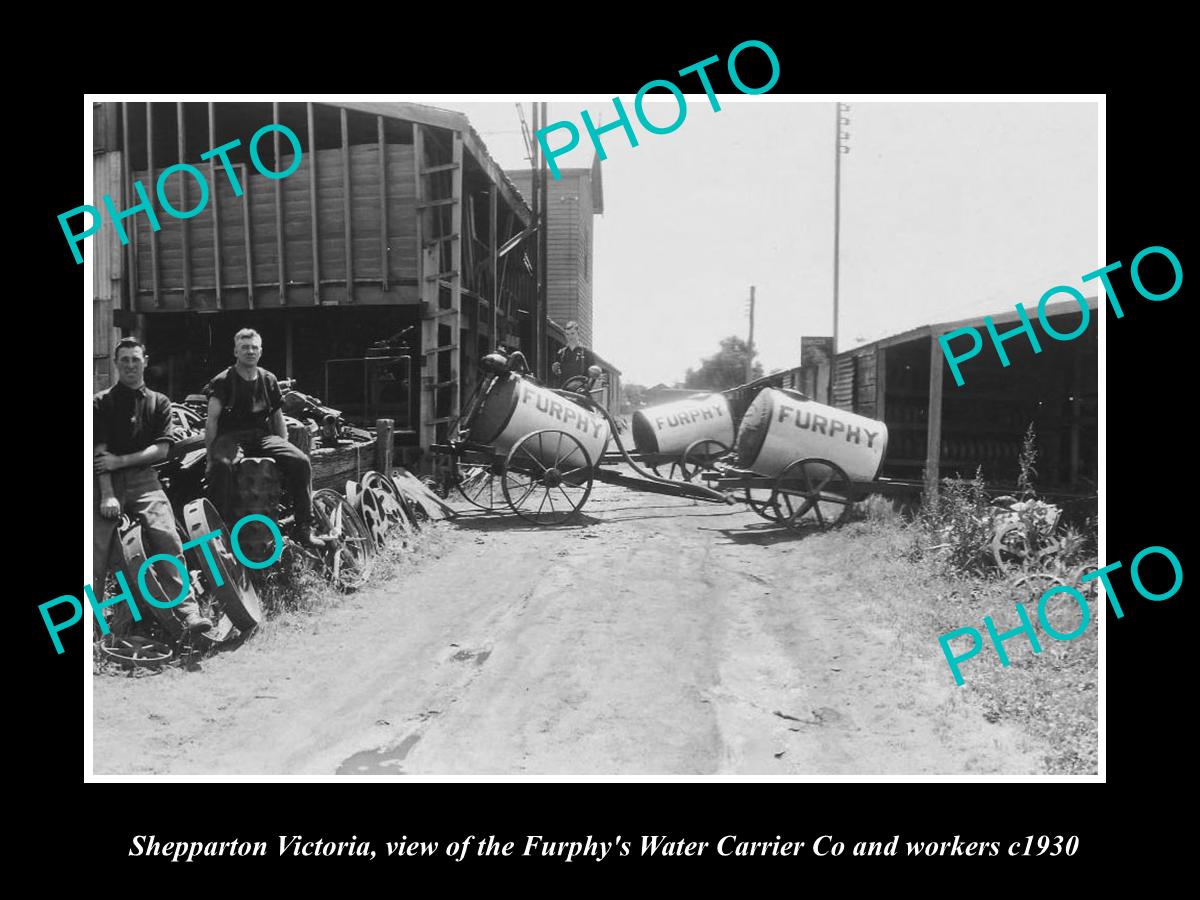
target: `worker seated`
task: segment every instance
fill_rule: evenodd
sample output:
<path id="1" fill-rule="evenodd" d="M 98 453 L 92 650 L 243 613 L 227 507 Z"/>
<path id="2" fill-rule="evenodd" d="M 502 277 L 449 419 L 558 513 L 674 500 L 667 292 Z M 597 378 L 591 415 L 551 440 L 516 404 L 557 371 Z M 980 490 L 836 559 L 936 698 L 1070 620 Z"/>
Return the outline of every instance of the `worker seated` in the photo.
<path id="1" fill-rule="evenodd" d="M 258 366 L 262 353 L 261 336 L 252 329 L 242 329 L 235 337 L 235 364 L 214 377 L 205 388 L 209 406 L 205 438 L 207 449 L 207 494 L 222 516 L 228 520 L 233 504 L 233 465 L 239 450 L 249 457 L 272 458 L 281 470 L 285 486 L 293 499 L 297 539 L 304 545 L 320 549 L 326 541 L 312 532 L 311 462 L 306 454 L 288 441 L 282 409 L 282 394 L 274 374 Z"/>

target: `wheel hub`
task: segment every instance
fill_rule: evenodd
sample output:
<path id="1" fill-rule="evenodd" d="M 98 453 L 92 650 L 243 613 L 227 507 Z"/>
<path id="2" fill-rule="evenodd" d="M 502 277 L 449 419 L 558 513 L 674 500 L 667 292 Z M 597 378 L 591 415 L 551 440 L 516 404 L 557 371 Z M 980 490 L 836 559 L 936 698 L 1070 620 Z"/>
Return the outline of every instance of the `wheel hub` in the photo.
<path id="1" fill-rule="evenodd" d="M 545 473 L 543 479 L 546 486 L 550 488 L 558 487 L 563 481 L 562 475 L 557 468 L 550 468 Z"/>

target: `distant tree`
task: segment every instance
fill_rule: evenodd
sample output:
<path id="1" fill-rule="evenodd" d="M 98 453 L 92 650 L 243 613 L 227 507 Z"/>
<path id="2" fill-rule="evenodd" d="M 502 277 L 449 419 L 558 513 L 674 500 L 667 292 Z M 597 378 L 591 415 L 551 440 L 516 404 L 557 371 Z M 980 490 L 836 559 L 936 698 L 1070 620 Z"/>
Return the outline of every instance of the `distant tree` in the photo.
<path id="1" fill-rule="evenodd" d="M 623 399 L 624 403 L 635 409 L 641 408 L 645 406 L 646 400 L 645 396 L 646 386 L 633 383 L 622 383 Z"/>
<path id="2" fill-rule="evenodd" d="M 746 382 L 746 360 L 751 355 L 745 339 L 737 336 L 730 336 L 720 340 L 720 351 L 713 356 L 703 359 L 698 369 L 688 368 L 683 385 L 688 388 L 715 390 L 723 390 L 736 387 Z M 755 361 L 752 366 L 751 381 L 763 376 L 763 368 L 760 362 Z"/>

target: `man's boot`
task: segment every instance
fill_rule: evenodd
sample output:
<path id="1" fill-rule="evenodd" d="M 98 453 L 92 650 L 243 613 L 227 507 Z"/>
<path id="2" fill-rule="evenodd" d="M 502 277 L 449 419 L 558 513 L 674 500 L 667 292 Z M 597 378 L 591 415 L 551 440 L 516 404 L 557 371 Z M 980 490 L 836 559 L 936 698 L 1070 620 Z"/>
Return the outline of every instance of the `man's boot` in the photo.
<path id="1" fill-rule="evenodd" d="M 212 629 L 213 625 L 211 621 L 197 611 L 188 613 L 182 623 L 183 630 L 188 633 L 200 633 L 207 632 Z"/>
<path id="2" fill-rule="evenodd" d="M 185 633 L 202 633 L 211 630 L 213 626 L 212 621 L 201 614 L 198 603 L 192 598 L 188 598 L 174 611 L 176 624 Z"/>

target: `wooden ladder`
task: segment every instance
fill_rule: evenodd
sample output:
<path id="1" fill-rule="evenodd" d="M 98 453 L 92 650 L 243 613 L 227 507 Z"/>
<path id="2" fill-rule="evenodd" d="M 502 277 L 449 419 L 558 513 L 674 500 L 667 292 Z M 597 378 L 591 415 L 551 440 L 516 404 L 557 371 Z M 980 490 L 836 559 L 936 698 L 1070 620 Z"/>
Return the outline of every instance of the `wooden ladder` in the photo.
<path id="1" fill-rule="evenodd" d="M 461 132 L 452 132 L 451 146 L 447 147 L 433 131 L 413 123 L 417 220 L 418 274 L 422 304 L 422 347 L 420 432 L 422 449 L 445 441 L 448 423 L 455 421 L 460 414 L 461 392 L 462 287 L 461 282 L 461 242 L 463 199 L 463 145 Z"/>

